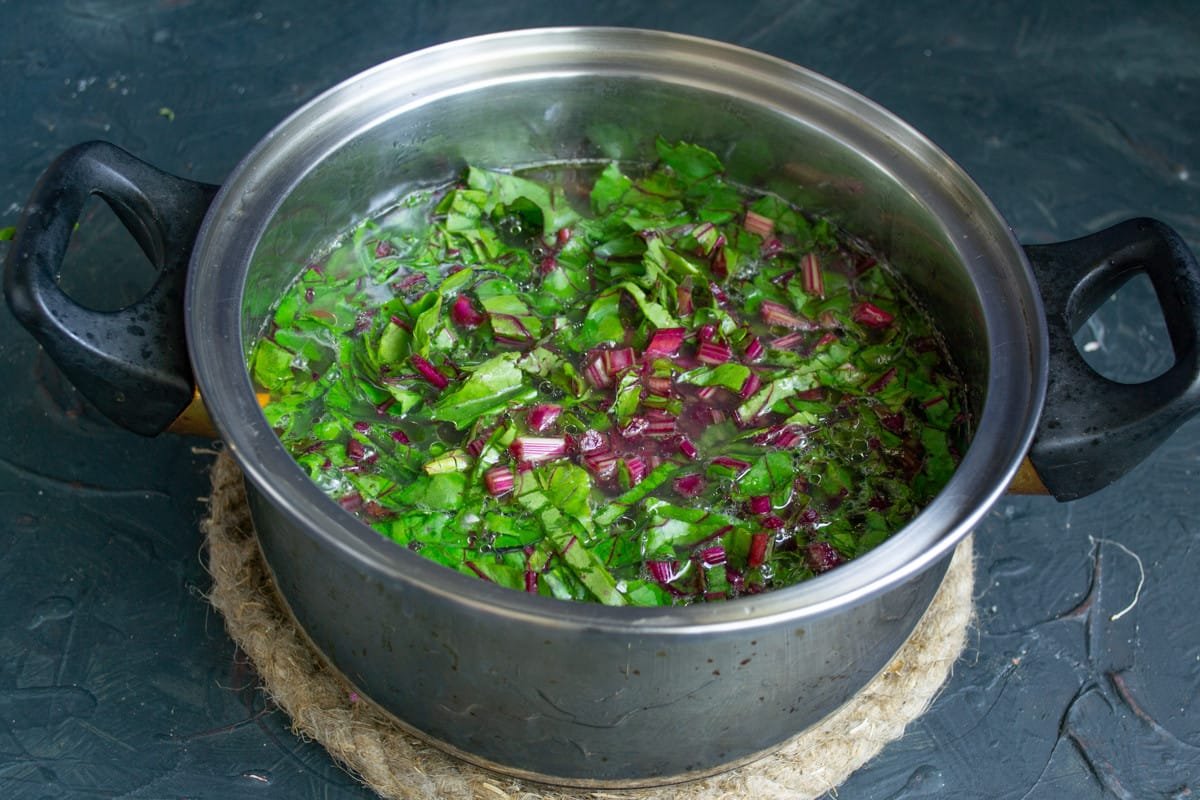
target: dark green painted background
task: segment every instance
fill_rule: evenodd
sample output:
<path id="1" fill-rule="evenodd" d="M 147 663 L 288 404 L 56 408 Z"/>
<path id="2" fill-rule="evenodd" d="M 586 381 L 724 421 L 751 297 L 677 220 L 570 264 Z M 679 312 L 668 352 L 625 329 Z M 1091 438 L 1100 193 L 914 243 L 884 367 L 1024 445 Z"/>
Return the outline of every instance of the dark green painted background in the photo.
<path id="1" fill-rule="evenodd" d="M 0 1 L 0 228 L 14 223 L 39 173 L 57 152 L 81 140 L 107 138 L 162 168 L 217 183 L 274 124 L 314 94 L 374 63 L 430 44 L 490 31 L 543 25 L 604 24 L 660 28 L 713 37 L 765 51 L 820 71 L 884 104 L 936 141 L 978 181 L 1025 243 L 1069 239 L 1133 215 L 1159 216 L 1200 249 L 1200 6 L 1193 2 L 741 2 L 378 2 Z M 146 440 L 114 430 L 74 393 L 6 311 L 0 311 L 0 747 L 0 798 L 360 798 L 370 796 L 322 752 L 292 736 L 206 604 L 198 525 L 207 488 L 208 442 L 173 438 Z M 977 625 L 947 687 L 928 714 L 841 789 L 842 798 L 1186 798 L 1200 791 L 1200 493 L 1200 423 L 1190 423 L 1122 483 L 1068 506 L 1041 499 L 1003 499 L 978 532 Z M 1107 307 L 1079 337 L 1111 373 L 1129 378 L 1160 371 L 1170 360 L 1147 293 L 1132 291 Z M 63 281 L 77 295 L 109 307 L 131 299 L 148 277 L 105 212 L 93 206 Z M 1139 603 L 1118 621 L 1110 618 L 1133 601 L 1139 580 L 1138 557 L 1146 572 Z"/>

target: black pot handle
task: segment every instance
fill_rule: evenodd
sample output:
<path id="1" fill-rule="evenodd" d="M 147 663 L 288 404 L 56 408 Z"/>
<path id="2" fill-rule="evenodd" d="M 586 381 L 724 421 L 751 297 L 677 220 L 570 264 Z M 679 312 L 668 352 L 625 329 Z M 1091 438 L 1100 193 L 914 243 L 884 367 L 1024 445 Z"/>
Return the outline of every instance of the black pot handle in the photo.
<path id="1" fill-rule="evenodd" d="M 1045 487 L 1059 500 L 1077 499 L 1107 486 L 1136 465 L 1200 407 L 1200 267 L 1180 235 L 1162 222 L 1145 218 L 1126 221 L 1086 237 L 1060 243 L 1024 247 L 1039 283 L 1046 308 L 1050 348 L 1048 392 L 1045 407 L 1029 456 Z M 1126 281 L 1142 271 L 1149 277 L 1158 299 L 1174 353 L 1174 364 L 1164 374 L 1141 384 L 1121 384 L 1103 377 L 1087 365 L 1074 344 L 1073 335 L 1100 305 Z"/>
<path id="2" fill-rule="evenodd" d="M 184 287 L 188 262 L 199 227 L 218 187 L 183 179 L 159 170 L 107 142 L 90 142 L 68 149 L 50 165 L 37 184 L 19 222 L 6 259 L 5 291 L 12 313 L 31 332 L 80 392 L 111 420 L 139 434 L 154 435 L 165 429 L 192 400 L 195 390 L 187 352 L 184 328 Z M 104 198 L 161 274 L 144 298 L 121 310 L 110 312 L 90 310 L 71 300 L 56 283 L 69 241 L 87 199 L 94 194 Z"/>

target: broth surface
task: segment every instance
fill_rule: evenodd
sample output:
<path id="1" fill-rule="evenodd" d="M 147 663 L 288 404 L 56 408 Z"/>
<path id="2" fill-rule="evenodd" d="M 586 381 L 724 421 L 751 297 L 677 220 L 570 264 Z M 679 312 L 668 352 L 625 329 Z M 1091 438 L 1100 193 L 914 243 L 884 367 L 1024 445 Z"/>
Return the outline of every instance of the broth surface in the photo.
<path id="1" fill-rule="evenodd" d="M 832 569 L 879 544 L 927 505 L 952 474 L 968 433 L 961 384 L 934 326 L 887 264 L 818 218 L 725 180 L 719 159 L 699 146 L 658 141 L 659 164 L 626 174 L 620 165 L 559 165 L 517 175 L 471 168 L 457 184 L 400 198 L 390 214 L 362 225 L 300 271 L 252 351 L 250 369 L 265 398 L 264 413 L 290 453 L 326 493 L 380 534 L 450 568 L 518 590 L 614 605 L 659 605 L 721 600 L 787 586 Z"/>

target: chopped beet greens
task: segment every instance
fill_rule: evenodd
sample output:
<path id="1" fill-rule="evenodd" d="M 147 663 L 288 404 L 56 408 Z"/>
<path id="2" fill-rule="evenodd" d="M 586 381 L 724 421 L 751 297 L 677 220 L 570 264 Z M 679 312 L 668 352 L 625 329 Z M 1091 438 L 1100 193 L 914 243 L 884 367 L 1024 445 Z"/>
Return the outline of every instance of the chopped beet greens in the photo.
<path id="1" fill-rule="evenodd" d="M 889 269 L 862 247 L 771 195 L 749 192 L 727 180 L 717 156 L 697 146 L 657 141 L 659 163 L 647 171 L 573 164 L 517 175 L 471 168 L 455 186 L 405 197 L 389 217 L 364 223 L 299 275 L 253 349 L 250 369 L 270 398 L 263 411 L 290 453 L 325 492 L 379 533 L 442 565 L 516 590 L 614 605 L 666 605 L 725 599 L 795 584 L 868 551 L 910 520 L 948 481 L 967 435 L 963 390 L 933 327 Z"/>

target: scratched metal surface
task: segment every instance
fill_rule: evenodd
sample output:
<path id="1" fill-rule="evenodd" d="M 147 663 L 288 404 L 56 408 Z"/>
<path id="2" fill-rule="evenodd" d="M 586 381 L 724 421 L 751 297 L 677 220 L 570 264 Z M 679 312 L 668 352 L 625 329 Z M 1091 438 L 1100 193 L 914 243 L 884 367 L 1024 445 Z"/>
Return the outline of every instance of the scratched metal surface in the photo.
<path id="1" fill-rule="evenodd" d="M 973 174 L 1026 243 L 1068 239 L 1134 214 L 1161 217 L 1200 249 L 1200 26 L 1191 0 L 1046 4 L 1037 0 L 881 3 L 865 2 L 553 2 L 363 3 L 92 0 L 0 1 L 0 227 L 11 225 L 37 176 L 56 152 L 78 141 L 104 137 L 169 170 L 216 183 L 273 124 L 316 92 L 378 61 L 425 45 L 486 31 L 546 24 L 612 24 L 672 29 L 741 43 L 810 66 L 878 100 L 928 134 Z M 0 798 L 361 798 L 369 796 L 320 749 L 291 735 L 205 603 L 197 526 L 206 489 L 207 442 L 178 439 L 144 440 L 115 430 L 86 407 L 5 311 L 0 314 L 0 382 L 6 421 L 0 428 Z M 1200 791 L 1200 591 L 1200 491 L 1200 424 L 1193 421 L 1118 486 L 1069 505 L 1019 497 L 1002 501 L 978 531 L 978 621 L 968 650 L 930 712 L 841 789 L 845 798 L 1184 798 Z M 1165 340 L 1146 291 L 1123 294 L 1080 334 L 1080 344 L 1113 375 L 1142 378 L 1166 366 Z M 77 295 L 109 308 L 131 298 L 145 279 L 105 215 L 97 213 L 64 280 Z"/>

